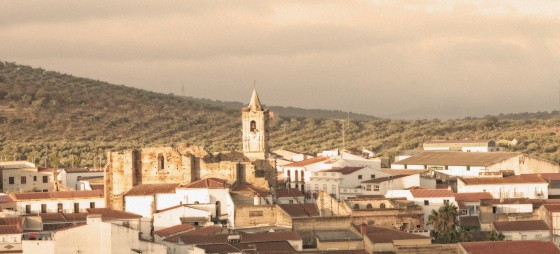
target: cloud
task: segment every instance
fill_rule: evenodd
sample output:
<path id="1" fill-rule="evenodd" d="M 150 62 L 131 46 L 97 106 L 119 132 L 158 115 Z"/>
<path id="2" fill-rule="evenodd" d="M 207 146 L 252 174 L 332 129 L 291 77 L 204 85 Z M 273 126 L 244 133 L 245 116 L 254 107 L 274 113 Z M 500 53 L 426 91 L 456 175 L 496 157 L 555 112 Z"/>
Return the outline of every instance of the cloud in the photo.
<path id="1" fill-rule="evenodd" d="M 189 2 L 120 1 L 92 2 L 58 1 L 53 3 L 8 1 L 0 2 L 0 33 L 4 39 L 0 43 L 0 53 L 6 60 L 157 91 L 179 93 L 183 85 L 188 95 L 225 100 L 246 101 L 254 79 L 266 104 L 344 110 L 393 117 L 460 117 L 470 115 L 556 109 L 558 105 L 557 88 L 560 64 L 560 19 L 552 14 L 560 8 L 552 1 L 396 1 L 211 1 Z"/>

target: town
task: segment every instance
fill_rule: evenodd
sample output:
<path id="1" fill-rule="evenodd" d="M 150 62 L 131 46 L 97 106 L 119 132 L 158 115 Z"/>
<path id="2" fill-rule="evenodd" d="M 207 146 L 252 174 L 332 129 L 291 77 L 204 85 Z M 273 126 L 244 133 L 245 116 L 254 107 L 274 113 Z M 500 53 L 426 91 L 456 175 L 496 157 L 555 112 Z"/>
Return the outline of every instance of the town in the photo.
<path id="1" fill-rule="evenodd" d="M 383 157 L 366 148 L 337 147 L 314 154 L 286 149 L 270 150 L 269 123 L 272 114 L 261 102 L 256 90 L 252 91 L 249 104 L 241 109 L 242 132 L 241 137 L 242 151 L 208 151 L 205 147 L 183 144 L 106 152 L 107 165 L 86 168 L 78 167 L 54 168 L 28 161 L 0 161 L 0 168 L 0 240 L 0 253 L 167 253 L 171 254 L 250 253 L 326 253 L 339 254 L 394 253 L 402 254 L 425 253 L 508 253 L 560 253 L 560 167 L 558 163 L 518 152 L 504 152 L 503 146 L 515 145 L 516 140 L 498 142 L 491 139 L 431 140 L 423 144 L 423 149 L 402 151 L 393 158 Z"/>

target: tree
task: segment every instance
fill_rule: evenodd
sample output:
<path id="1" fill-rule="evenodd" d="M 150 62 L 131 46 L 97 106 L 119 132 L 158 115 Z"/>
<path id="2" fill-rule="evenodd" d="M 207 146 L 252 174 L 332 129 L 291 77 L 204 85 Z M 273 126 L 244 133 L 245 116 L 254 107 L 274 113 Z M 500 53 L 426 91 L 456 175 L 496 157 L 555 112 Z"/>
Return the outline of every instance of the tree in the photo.
<path id="1" fill-rule="evenodd" d="M 494 230 L 493 229 L 487 237 L 488 242 L 489 241 L 503 241 L 505 239 L 505 235 L 501 232 Z"/>
<path id="2" fill-rule="evenodd" d="M 460 241 L 464 233 L 460 232 L 458 225 L 458 208 L 452 204 L 447 203 L 438 209 L 438 211 L 432 210 L 432 213 L 429 215 L 427 225 L 431 227 L 430 235 L 435 238 L 436 241 L 440 243 L 452 243 Z"/>

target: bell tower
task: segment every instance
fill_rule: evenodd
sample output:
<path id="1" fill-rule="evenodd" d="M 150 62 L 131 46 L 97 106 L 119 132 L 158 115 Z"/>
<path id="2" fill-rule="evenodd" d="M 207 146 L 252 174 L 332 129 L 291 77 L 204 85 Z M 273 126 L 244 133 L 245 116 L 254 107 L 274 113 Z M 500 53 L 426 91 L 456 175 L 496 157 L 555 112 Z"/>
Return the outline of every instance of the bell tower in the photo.
<path id="1" fill-rule="evenodd" d="M 249 105 L 242 109 L 242 134 L 243 154 L 251 160 L 262 159 L 266 159 L 269 151 L 268 142 L 269 114 L 269 110 L 262 107 L 259 98 L 255 89 L 254 90 Z"/>

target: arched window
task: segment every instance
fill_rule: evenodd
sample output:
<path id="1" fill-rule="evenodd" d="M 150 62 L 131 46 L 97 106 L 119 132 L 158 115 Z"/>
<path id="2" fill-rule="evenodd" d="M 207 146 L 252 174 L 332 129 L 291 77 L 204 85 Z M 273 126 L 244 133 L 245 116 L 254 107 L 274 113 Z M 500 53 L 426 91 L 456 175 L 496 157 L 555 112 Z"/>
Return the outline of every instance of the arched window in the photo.
<path id="1" fill-rule="evenodd" d="M 251 121 L 250 124 L 250 130 L 251 132 L 255 132 L 256 130 L 256 123 L 255 121 Z"/>
<path id="2" fill-rule="evenodd" d="M 164 158 L 163 154 L 159 154 L 158 157 L 158 170 L 164 170 L 165 166 Z"/>
<path id="3" fill-rule="evenodd" d="M 366 208 L 369 209 L 373 209 L 373 208 L 372 204 L 367 204 Z"/>
<path id="4" fill-rule="evenodd" d="M 301 177 L 301 181 L 304 182 L 304 171 L 302 171 L 304 170 L 300 171 Z"/>
<path id="5" fill-rule="evenodd" d="M 216 201 L 215 206 L 216 218 L 219 218 L 221 214 L 221 205 L 220 201 Z"/>
<path id="6" fill-rule="evenodd" d="M 295 178 L 295 182 L 298 182 L 299 180 L 299 175 L 297 171 L 294 172 Z"/>
<path id="7" fill-rule="evenodd" d="M 291 180 L 291 171 L 289 170 L 287 170 L 287 181 L 290 182 Z"/>
<path id="8" fill-rule="evenodd" d="M 386 208 L 386 207 L 385 203 L 381 203 L 380 206 L 380 208 L 383 208 L 381 209 L 385 208 Z"/>
<path id="9" fill-rule="evenodd" d="M 355 209 L 353 210 L 359 210 L 360 208 L 359 204 L 354 204 L 353 208 Z"/>

